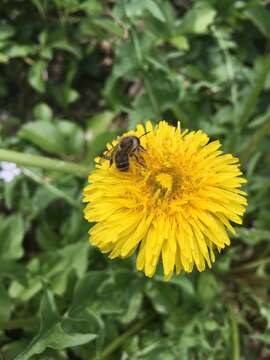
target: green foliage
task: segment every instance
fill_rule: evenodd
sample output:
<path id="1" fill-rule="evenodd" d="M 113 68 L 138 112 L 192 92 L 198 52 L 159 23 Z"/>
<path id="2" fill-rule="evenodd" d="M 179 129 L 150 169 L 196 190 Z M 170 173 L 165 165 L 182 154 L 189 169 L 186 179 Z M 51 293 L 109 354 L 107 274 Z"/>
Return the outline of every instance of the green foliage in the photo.
<path id="1" fill-rule="evenodd" d="M 0 139 L 2 148 L 93 166 L 93 159 L 102 152 L 107 143 L 125 130 L 149 119 L 155 122 L 163 118 L 174 124 L 180 119 L 183 128 L 204 129 L 213 139 L 218 138 L 224 143 L 223 149 L 240 156 L 248 180 L 249 206 L 243 227 L 238 227 L 231 246 L 219 255 L 213 269 L 204 273 L 180 274 L 166 283 L 158 273 L 152 280 L 135 271 L 134 259 L 110 260 L 88 244 L 88 225 L 83 218 L 82 191 L 85 181 L 72 174 L 33 168 L 21 167 L 22 173 L 10 182 L 0 181 L 1 216 L 0 222 L 0 354 L 5 360 L 128 359 L 134 360 L 245 359 L 266 359 L 270 357 L 269 323 L 270 203 L 269 157 L 270 119 L 269 104 L 270 70 L 269 38 L 270 10 L 267 1 L 201 0 L 192 1 L 132 0 L 109 1 L 105 0 L 46 0 L 14 1 L 3 0 L 0 5 Z"/>

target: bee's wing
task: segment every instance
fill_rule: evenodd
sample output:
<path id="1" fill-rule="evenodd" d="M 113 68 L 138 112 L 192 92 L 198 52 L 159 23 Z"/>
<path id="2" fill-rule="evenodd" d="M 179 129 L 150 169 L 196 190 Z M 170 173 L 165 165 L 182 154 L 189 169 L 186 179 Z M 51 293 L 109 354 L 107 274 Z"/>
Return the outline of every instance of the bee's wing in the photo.
<path id="1" fill-rule="evenodd" d="M 107 160 L 110 160 L 113 156 L 113 152 L 114 154 L 117 145 L 114 146 L 106 151 L 106 152 L 101 155 L 101 157 Z"/>
<path id="2" fill-rule="evenodd" d="M 110 160 L 110 165 L 112 165 L 113 161 L 114 154 L 117 147 L 117 143 L 116 145 L 109 149 L 104 153 L 101 155 L 100 156 L 100 160 L 102 159 L 106 160 Z"/>

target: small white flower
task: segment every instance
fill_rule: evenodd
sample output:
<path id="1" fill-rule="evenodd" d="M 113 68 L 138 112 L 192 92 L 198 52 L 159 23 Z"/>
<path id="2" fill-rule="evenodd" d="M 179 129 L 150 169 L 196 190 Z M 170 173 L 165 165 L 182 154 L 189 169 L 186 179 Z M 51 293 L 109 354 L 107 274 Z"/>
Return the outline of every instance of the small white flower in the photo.
<path id="1" fill-rule="evenodd" d="M 21 170 L 17 167 L 15 163 L 3 161 L 2 163 L 1 161 L 0 179 L 1 179 L 5 182 L 10 182 L 17 176 L 21 174 Z"/>

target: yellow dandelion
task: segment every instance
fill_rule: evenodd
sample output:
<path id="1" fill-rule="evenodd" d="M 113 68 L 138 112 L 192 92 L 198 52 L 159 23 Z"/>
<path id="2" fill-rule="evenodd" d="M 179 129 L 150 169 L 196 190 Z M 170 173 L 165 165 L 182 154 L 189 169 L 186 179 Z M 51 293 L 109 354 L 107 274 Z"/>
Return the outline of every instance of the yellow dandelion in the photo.
<path id="1" fill-rule="evenodd" d="M 165 279 L 170 278 L 175 269 L 176 273 L 182 271 L 191 272 L 195 263 L 199 271 L 205 270 L 206 264 L 210 267 L 215 260 L 215 249 L 219 251 L 231 243 L 227 232 L 235 233 L 231 223 L 241 224 L 247 201 L 245 192 L 240 189 L 241 185 L 246 182 L 241 173 L 238 159 L 229 154 L 223 154 L 220 149 L 221 145 L 219 141 L 209 142 L 209 137 L 202 131 L 181 131 L 180 124 L 176 128 L 163 121 L 155 127 L 148 121 L 146 127 L 138 125 L 136 131 L 131 131 L 123 135 L 141 137 L 140 142 L 144 150 L 128 158 L 130 167 L 125 171 L 121 171 L 107 160 L 97 161 L 96 168 L 89 177 L 89 184 L 84 191 L 84 202 L 88 203 L 85 209 L 85 219 L 96 224 L 89 231 L 91 244 L 97 247 L 111 258 L 131 256 L 137 248 L 137 269 L 149 277 L 153 276 L 160 259 L 162 260 Z M 120 139 L 113 142 L 114 149 Z M 112 145 L 108 145 L 108 149 L 112 149 Z"/>

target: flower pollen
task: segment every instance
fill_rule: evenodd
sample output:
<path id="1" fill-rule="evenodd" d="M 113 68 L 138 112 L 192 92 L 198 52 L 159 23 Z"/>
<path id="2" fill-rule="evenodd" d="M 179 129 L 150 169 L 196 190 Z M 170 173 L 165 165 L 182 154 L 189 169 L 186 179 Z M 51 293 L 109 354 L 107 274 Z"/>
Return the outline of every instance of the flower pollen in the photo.
<path id="1" fill-rule="evenodd" d="M 164 173 L 160 173 L 160 174 L 156 176 L 156 180 L 159 185 L 168 192 L 170 192 L 172 190 L 173 184 L 173 177 L 169 174 Z"/>

